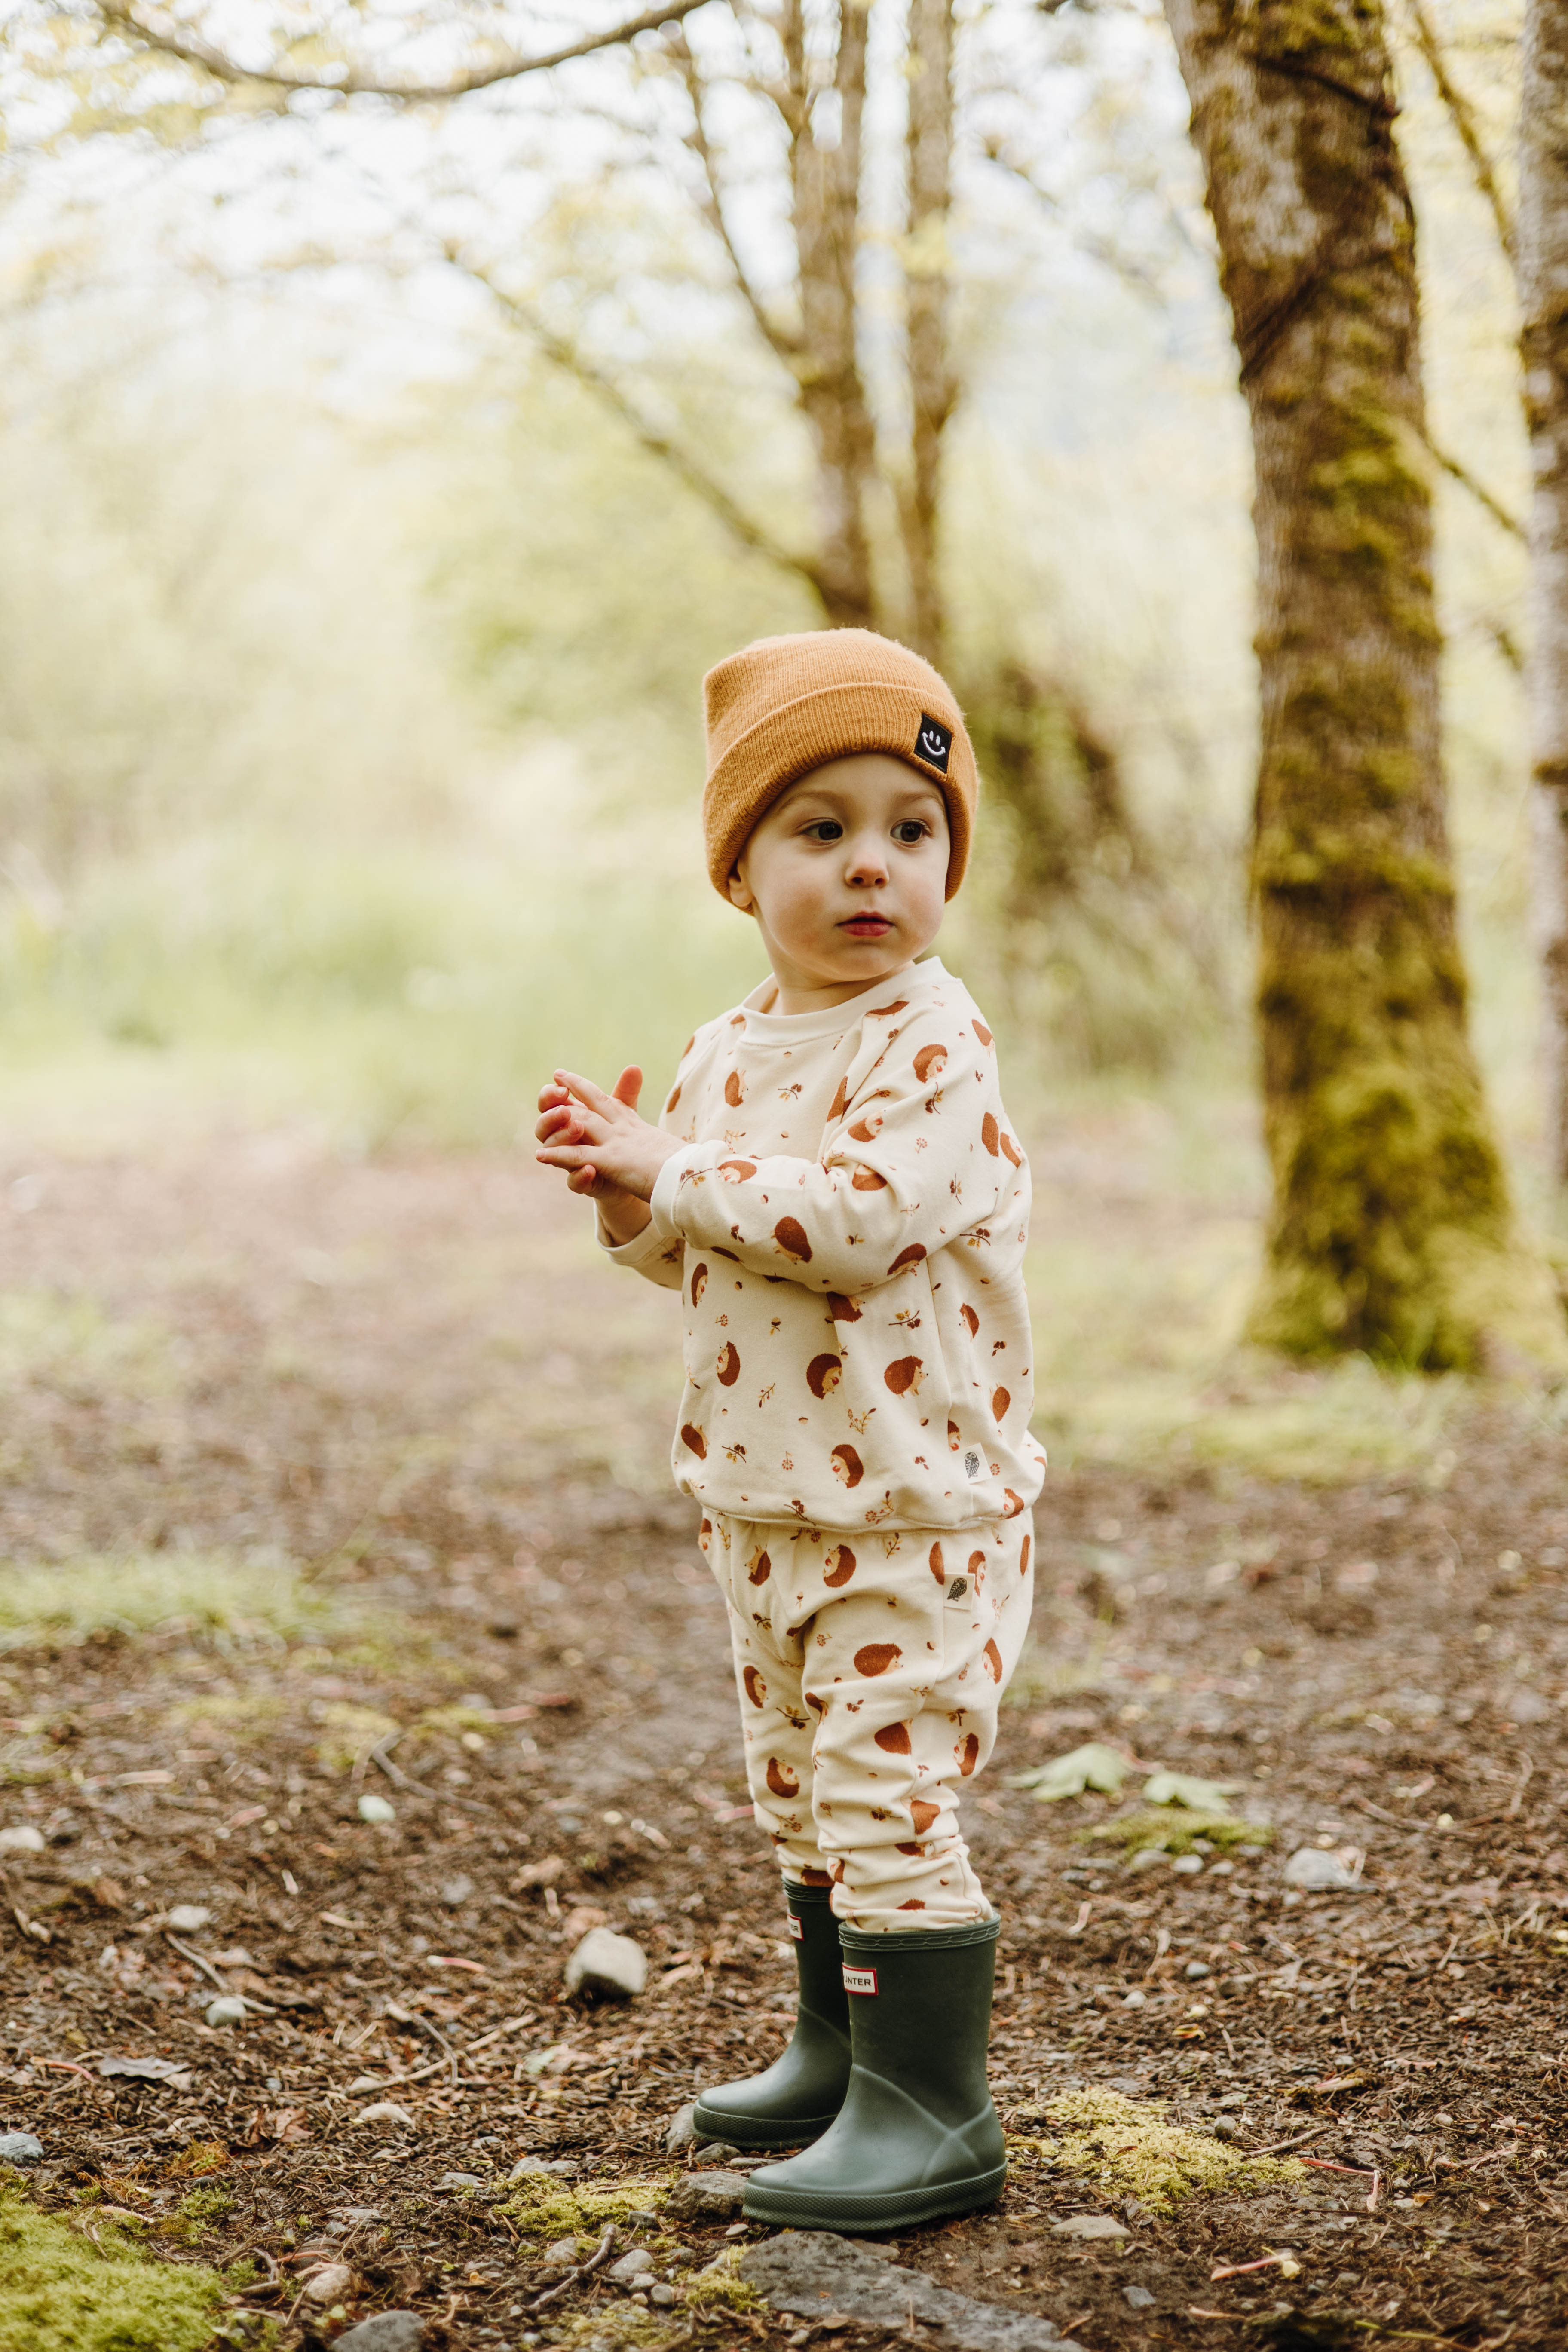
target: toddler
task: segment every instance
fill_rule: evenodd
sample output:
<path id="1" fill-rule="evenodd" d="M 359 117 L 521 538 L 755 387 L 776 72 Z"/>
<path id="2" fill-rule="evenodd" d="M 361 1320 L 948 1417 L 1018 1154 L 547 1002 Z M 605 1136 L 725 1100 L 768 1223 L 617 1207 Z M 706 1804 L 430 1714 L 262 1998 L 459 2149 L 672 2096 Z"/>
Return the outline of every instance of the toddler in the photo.
<path id="1" fill-rule="evenodd" d="M 760 640 L 718 666 L 705 680 L 709 770 L 702 813 L 713 887 L 757 922 L 773 976 L 692 1037 L 656 1127 L 637 1115 L 641 1072 L 626 1069 L 611 1093 L 564 1071 L 540 1096 L 539 1157 L 595 1202 L 608 1255 L 682 1296 L 686 1384 L 673 1454 L 677 1483 L 701 1505 L 700 1542 L 727 1602 L 755 1818 L 777 1848 L 800 1979 L 795 2033 L 782 2060 L 754 2078 L 702 2093 L 695 2118 L 704 2136 L 745 2147 L 809 2147 L 749 2175 L 744 2211 L 759 2221 L 832 2228 L 897 2227 L 989 2202 L 1005 2179 L 1002 2134 L 984 2079 L 997 1921 L 975 1876 L 957 1821 L 958 1790 L 985 1763 L 1030 1613 L 1031 1510 L 1046 1465 L 1031 1433 L 1031 1337 L 1021 1271 L 1029 1214 L 1029 1171 L 1006 1119 L 991 1032 L 968 992 L 928 950 L 965 871 L 977 793 L 974 758 L 955 698 L 936 670 L 891 640 L 849 628 Z"/>

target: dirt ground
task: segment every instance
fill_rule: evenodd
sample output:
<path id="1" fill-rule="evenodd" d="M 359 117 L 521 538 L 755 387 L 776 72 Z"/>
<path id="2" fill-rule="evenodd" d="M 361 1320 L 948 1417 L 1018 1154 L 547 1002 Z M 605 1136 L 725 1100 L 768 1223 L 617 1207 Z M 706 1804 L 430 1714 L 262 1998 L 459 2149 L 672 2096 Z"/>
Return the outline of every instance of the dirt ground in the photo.
<path id="1" fill-rule="evenodd" d="M 660 1481 L 674 1365 L 668 1298 L 595 1267 L 577 1214 L 520 1159 L 342 1164 L 286 1138 L 234 1139 L 136 1160 L 29 1158 L 0 1171 L 0 1562 L 151 1551 L 171 1570 L 219 1549 L 288 1587 L 287 1561 L 310 1564 L 302 1621 L 117 1631 L 0 1653 L 0 1826 L 37 1826 L 44 1850 L 0 1853 L 0 2126 L 43 2140 L 34 2194 L 61 2211 L 97 2199 L 145 2215 L 170 2258 L 253 2262 L 243 2303 L 292 2346 L 395 2305 L 428 2315 L 427 2344 L 808 2341 L 794 2319 L 688 2305 L 684 2282 L 742 2231 L 725 2221 L 664 2231 L 658 2263 L 679 2300 L 650 2312 L 596 2279 L 531 2311 L 549 2277 L 527 2237 L 482 2188 L 532 2153 L 575 2188 L 670 2179 L 665 2129 L 690 2093 L 780 2047 L 792 1971 L 769 1860 L 744 1807 L 721 1607 L 693 1546 L 692 1513 Z M 1044 2314 L 1091 2352 L 1167 2345 L 1561 2347 L 1568 2338 L 1568 2210 L 1560 1991 L 1568 1955 L 1563 1701 L 1568 1700 L 1568 1440 L 1556 1408 L 1499 1398 L 1470 1402 L 1439 1465 L 1337 1487 L 1084 1466 L 1053 1475 L 1037 1514 L 1039 1597 L 1033 1649 L 968 1828 L 1003 1923 L 992 2076 L 1019 2159 L 994 2210 L 902 2236 L 896 2258 L 988 2301 Z M 1115 1809 L 1104 1797 L 1042 1806 L 1006 1776 L 1098 1736 L 1145 1761 L 1239 1784 L 1235 1802 L 1273 1823 L 1271 1849 L 1194 1873 L 1125 1869 L 1080 1836 Z M 1118 2088 L 1248 2151 L 1289 2144 L 1321 2170 L 1263 2193 L 1193 2194 L 1166 2215 L 1039 2158 L 1049 2103 L 1076 2086 Z M 634 1935 L 651 1962 L 647 1991 L 627 2005 L 564 2000 L 562 1961 L 586 1924 Z M 1301 1845 L 1348 1855 L 1353 1892 L 1300 1893 L 1280 1866 Z M 300 2302 L 301 2255 L 331 2248 L 352 2273 L 332 2318 Z M 1121 2240 L 1064 2236 L 1051 2223 L 1097 2211 L 1124 2223 Z M 104 2055 L 171 2061 L 162 2080 L 99 2074 Z M 258 2003 L 239 2027 L 203 2022 L 219 1990 Z M 885 2332 L 829 2317 L 815 2339 L 877 2344 Z M 359 1819 L 367 1792 L 392 1801 L 393 1823 Z M 167 1915 L 193 1904 L 212 1917 L 182 1934 Z"/>

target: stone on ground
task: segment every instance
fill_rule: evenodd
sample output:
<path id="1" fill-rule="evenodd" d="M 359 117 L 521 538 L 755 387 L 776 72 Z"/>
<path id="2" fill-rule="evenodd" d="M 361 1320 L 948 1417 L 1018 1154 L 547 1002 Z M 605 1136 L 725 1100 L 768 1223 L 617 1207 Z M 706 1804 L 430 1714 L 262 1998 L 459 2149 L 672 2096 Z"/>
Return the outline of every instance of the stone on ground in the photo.
<path id="1" fill-rule="evenodd" d="M 746 2185 L 745 2175 L 722 2169 L 689 2173 L 678 2182 L 666 2200 L 666 2210 L 682 2219 L 696 2221 L 727 2220 L 740 2215 Z"/>
<path id="2" fill-rule="evenodd" d="M 1351 1891 L 1358 1888 L 1361 1883 L 1350 1868 L 1332 1853 L 1309 1847 L 1296 1850 L 1287 1860 L 1282 1874 L 1287 1884 L 1310 1890 Z"/>
<path id="3" fill-rule="evenodd" d="M 831 2232 L 788 2231 L 743 2251 L 736 2266 L 740 2276 L 758 2290 L 772 2307 L 808 2318 L 832 2312 L 906 2330 L 912 2319 L 942 2328 L 943 2352 L 1083 2352 L 1083 2347 L 1060 2335 L 1054 2323 L 1041 2316 L 992 2305 L 940 2286 L 926 2277 Z"/>
<path id="4" fill-rule="evenodd" d="M 1108 2214 L 1080 2214 L 1050 2223 L 1054 2233 L 1086 2240 L 1121 2240 L 1131 2234 L 1125 2226 Z"/>
<path id="5" fill-rule="evenodd" d="M 403 2309 L 376 2315 L 359 2323 L 334 2339 L 334 2352 L 419 2352 L 424 2340 L 424 2324 L 416 2314 Z"/>
<path id="6" fill-rule="evenodd" d="M 563 1982 L 567 1996 L 584 1990 L 627 1998 L 639 1996 L 646 1986 L 647 1964 L 641 1948 L 631 1939 L 603 1927 L 591 1928 L 574 1949 L 565 1965 Z"/>
<path id="7" fill-rule="evenodd" d="M 677 2113 L 668 2126 L 666 2137 L 666 2154 L 675 2156 L 698 2144 L 700 2137 L 694 2122 L 695 2102 L 688 2102 Z"/>
<path id="8" fill-rule="evenodd" d="M 33 2134 L 21 2131 L 0 2134 L 0 2162 L 20 2167 L 32 2165 L 41 2160 L 44 2153 L 42 2144 Z"/>

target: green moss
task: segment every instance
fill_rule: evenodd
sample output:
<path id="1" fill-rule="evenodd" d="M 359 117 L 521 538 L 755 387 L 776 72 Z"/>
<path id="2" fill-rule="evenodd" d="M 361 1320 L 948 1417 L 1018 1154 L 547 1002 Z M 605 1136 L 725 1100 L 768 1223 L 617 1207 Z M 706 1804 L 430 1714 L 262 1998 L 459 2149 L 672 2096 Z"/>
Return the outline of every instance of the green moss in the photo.
<path id="1" fill-rule="evenodd" d="M 210 2186 L 193 2189 L 180 2202 L 174 2212 L 157 2224 L 160 2234 L 188 2244 L 217 2228 L 235 2210 L 235 2198 L 225 2188 Z"/>
<path id="2" fill-rule="evenodd" d="M 210 2269 L 161 2263 L 143 2252 L 116 2226 L 85 2212 L 75 2224 L 38 2210 L 19 2189 L 0 2186 L 0 2352 L 196 2352 L 209 2342 L 227 2290 Z"/>
<path id="3" fill-rule="evenodd" d="M 1080 1842 L 1101 1841 L 1119 1845 L 1127 1857 L 1142 1851 L 1163 1852 L 1173 1855 L 1191 1853 L 1200 1838 L 1215 1847 L 1268 1846 L 1275 1834 L 1268 1825 L 1234 1817 L 1229 1811 L 1213 1811 L 1183 1807 L 1144 1806 L 1079 1832 Z"/>
<path id="4" fill-rule="evenodd" d="M 1254 2190 L 1308 2180 L 1306 2169 L 1295 2159 L 1247 2158 L 1209 2136 L 1167 2123 L 1164 2102 L 1137 2102 L 1107 2089 L 1068 2093 L 1050 2103 L 1045 2113 L 1062 2128 L 1061 2137 L 1033 2143 L 1051 2169 L 1084 2179 L 1116 2198 L 1136 2197 L 1150 2211 L 1168 2214 L 1182 2199 L 1196 2192 Z"/>
<path id="5" fill-rule="evenodd" d="M 685 2295 L 687 2308 L 701 2313 L 761 2311 L 763 2307 L 763 2299 L 755 2288 L 738 2276 L 736 2269 L 740 2249 L 727 2249 L 692 2279 Z"/>
<path id="6" fill-rule="evenodd" d="M 636 2178 L 599 2188 L 590 2184 L 568 2184 L 552 2174 L 526 2175 L 510 2198 L 498 2210 L 510 2217 L 525 2238 L 547 2243 L 566 2236 L 599 2236 L 607 2223 L 625 2225 L 636 2212 L 658 2211 L 667 2195 L 672 2175 L 660 2179 Z"/>
<path id="7" fill-rule="evenodd" d="M 315 1757 L 326 1770 L 336 1772 L 347 1771 L 375 1745 L 399 1729 L 395 1718 L 369 1707 L 340 1700 L 323 1704 L 319 1719 L 323 1728 L 314 1747 Z"/>

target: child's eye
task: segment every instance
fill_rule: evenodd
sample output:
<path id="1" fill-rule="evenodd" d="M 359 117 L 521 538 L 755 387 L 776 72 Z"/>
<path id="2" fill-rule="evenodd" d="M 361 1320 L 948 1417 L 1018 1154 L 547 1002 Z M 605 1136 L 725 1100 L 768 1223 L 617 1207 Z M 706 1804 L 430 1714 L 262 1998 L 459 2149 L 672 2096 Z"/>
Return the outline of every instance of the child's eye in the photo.
<path id="1" fill-rule="evenodd" d="M 895 840 L 905 845 L 911 845 L 928 835 L 931 828 L 922 820 L 906 820 L 895 824 L 892 830 Z"/>
<path id="2" fill-rule="evenodd" d="M 838 820 L 822 819 L 807 824 L 804 829 L 805 837 L 826 842 L 836 841 L 843 836 L 844 827 Z"/>

